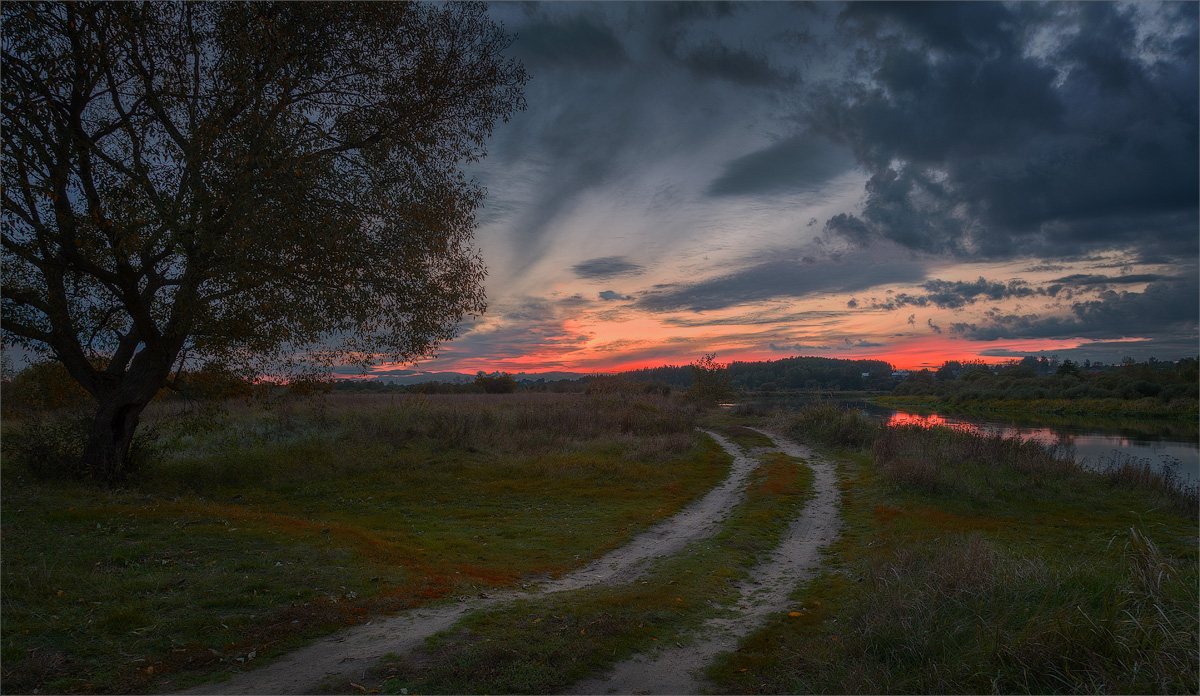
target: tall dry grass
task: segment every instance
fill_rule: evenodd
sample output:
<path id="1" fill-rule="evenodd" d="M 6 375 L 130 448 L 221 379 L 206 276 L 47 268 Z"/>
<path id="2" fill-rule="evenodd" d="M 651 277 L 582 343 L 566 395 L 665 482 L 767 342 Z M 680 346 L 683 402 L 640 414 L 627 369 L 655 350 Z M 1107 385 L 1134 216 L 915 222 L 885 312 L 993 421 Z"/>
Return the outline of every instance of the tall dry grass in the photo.
<path id="1" fill-rule="evenodd" d="M 1065 445 L 1048 445 L 1015 437 L 982 434 L 960 429 L 914 425 L 883 426 L 872 421 L 860 411 L 826 404 L 774 416 L 773 425 L 794 438 L 823 445 L 871 450 L 877 469 L 900 487 L 937 495 L 947 495 L 988 507 L 1002 499 L 1034 496 L 1053 496 L 1058 488 L 1098 474 L 1113 487 L 1147 492 L 1176 512 L 1194 517 L 1200 514 L 1200 487 L 1179 475 L 1178 463 L 1166 462 L 1157 465 L 1146 459 L 1115 453 L 1098 466 L 1086 467 L 1077 460 L 1073 449 Z"/>
<path id="2" fill-rule="evenodd" d="M 313 481 L 372 469 L 401 449 L 408 451 L 481 453 L 501 459 L 536 461 L 560 474 L 584 456 L 594 468 L 596 462 L 652 464 L 672 460 L 697 445 L 696 410 L 681 399 L 647 394 L 625 397 L 529 393 L 501 395 L 336 395 L 253 405 L 233 404 L 221 412 L 159 413 L 161 460 L 147 469 L 164 483 L 174 480 L 193 489 L 204 481 L 226 486 L 264 482 Z"/>
<path id="3" fill-rule="evenodd" d="M 1131 529 L 1121 557 L 1110 567 L 1058 564 L 1051 561 L 1002 553 L 981 537 L 967 537 L 930 547 L 903 547 L 865 564 L 861 587 L 849 615 L 842 663 L 825 666 L 838 681 L 823 683 L 841 693 L 864 692 L 963 693 L 1197 693 L 1198 656 L 1195 573 L 1185 574 L 1138 529 Z"/>

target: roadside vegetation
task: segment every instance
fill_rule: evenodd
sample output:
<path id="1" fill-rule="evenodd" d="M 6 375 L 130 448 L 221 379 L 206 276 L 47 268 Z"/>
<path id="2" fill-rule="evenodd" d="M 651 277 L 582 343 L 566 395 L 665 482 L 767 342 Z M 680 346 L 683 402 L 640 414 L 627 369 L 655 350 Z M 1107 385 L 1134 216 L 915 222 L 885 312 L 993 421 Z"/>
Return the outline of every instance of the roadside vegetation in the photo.
<path id="1" fill-rule="evenodd" d="M 1060 453 L 1034 444 L 939 428 L 876 426 L 857 413 L 826 406 L 775 418 L 775 427 L 793 437 L 837 451 L 845 525 L 822 574 L 795 593 L 800 610 L 760 629 L 708 671 L 723 691 L 741 693 L 1197 693 L 1199 617 L 1196 490 L 1133 461 L 1117 461 L 1104 473 L 1087 472 Z"/>
<path id="2" fill-rule="evenodd" d="M 277 655 L 306 641 L 373 616 L 577 567 L 676 511 L 725 476 L 729 457 L 695 430 L 696 409 L 688 402 L 642 394 L 530 394 L 427 397 L 335 395 L 304 399 L 285 393 L 217 410 L 169 400 L 158 402 L 141 432 L 138 474 L 121 489 L 104 488 L 71 478 L 79 432 L 69 411 L 40 411 L 4 421 L 2 475 L 3 537 L 3 677 L 5 692 L 142 692 L 182 686 Z"/>

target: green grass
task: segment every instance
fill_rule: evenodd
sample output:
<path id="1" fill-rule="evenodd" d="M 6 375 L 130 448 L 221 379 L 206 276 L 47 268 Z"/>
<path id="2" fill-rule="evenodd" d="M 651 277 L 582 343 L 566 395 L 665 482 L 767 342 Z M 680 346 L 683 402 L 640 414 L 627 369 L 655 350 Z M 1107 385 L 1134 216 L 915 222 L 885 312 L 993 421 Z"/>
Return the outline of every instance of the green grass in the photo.
<path id="1" fill-rule="evenodd" d="M 780 617 L 744 640 L 739 652 L 723 656 L 708 672 L 725 693 L 1196 693 L 1198 670 L 1198 562 L 1194 492 L 1166 489 L 1148 480 L 1092 473 L 1024 445 L 940 429 L 898 428 L 882 430 L 870 449 L 839 450 L 844 527 L 822 574 L 794 595 L 803 605 L 799 616 Z M 811 442 L 837 431 L 826 423 Z M 824 421 L 810 414 L 790 424 Z"/>
<path id="2" fill-rule="evenodd" d="M 110 491 L 64 481 L 37 479 L 6 451 L 3 462 L 3 679 L 7 692 L 135 692 L 180 687 L 259 661 L 379 612 L 404 609 L 466 591 L 514 584 L 519 578 L 563 572 L 622 544 L 644 528 L 675 512 L 727 475 L 727 456 L 694 430 L 695 411 L 667 399 L 641 398 L 601 402 L 570 394 L 440 398 L 334 397 L 315 403 L 273 403 L 268 409 L 236 407 L 219 417 L 159 417 L 158 456 L 126 490 Z"/>
<path id="3" fill-rule="evenodd" d="M 740 596 L 731 584 L 748 576 L 746 571 L 774 547 L 811 492 L 812 472 L 802 462 L 778 453 L 768 453 L 751 477 L 744 502 L 735 508 L 712 538 L 691 544 L 683 553 L 662 561 L 632 584 L 564 592 L 473 613 L 452 630 L 431 638 L 423 652 L 407 658 L 392 656 L 376 668 L 374 676 L 386 693 L 551 693 L 635 654 L 686 643 L 707 618 L 723 613 Z M 762 435 L 717 426 L 721 430 L 762 445 Z M 348 685 L 338 683 L 333 689 L 345 691 Z"/>

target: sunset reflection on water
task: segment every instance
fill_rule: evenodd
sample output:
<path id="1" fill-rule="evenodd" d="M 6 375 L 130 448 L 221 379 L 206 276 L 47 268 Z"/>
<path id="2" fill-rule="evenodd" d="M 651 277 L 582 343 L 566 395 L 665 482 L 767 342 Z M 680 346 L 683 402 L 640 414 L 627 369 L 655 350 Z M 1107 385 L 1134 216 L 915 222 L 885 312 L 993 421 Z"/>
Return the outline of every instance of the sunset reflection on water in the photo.
<path id="1" fill-rule="evenodd" d="M 1200 481 L 1200 451 L 1195 441 L 1140 440 L 1112 433 L 1088 432 L 1073 433 L 1049 427 L 1023 426 L 993 422 L 975 422 L 933 413 L 925 414 L 897 411 L 884 414 L 877 411 L 873 416 L 890 426 L 946 427 L 986 436 L 1016 437 L 1028 441 L 1036 441 L 1044 445 L 1062 447 L 1085 466 L 1102 466 L 1104 462 L 1113 461 L 1119 455 L 1131 455 L 1137 458 L 1148 458 L 1152 463 L 1163 465 L 1172 460 L 1180 467 L 1180 473 L 1185 480 Z"/>
<path id="2" fill-rule="evenodd" d="M 950 418 L 937 414 L 917 414 L 894 410 L 885 420 L 887 426 L 947 427 L 982 435 L 998 435 L 1004 437 L 1018 437 L 1023 440 L 1033 440 L 1049 445 L 1070 445 L 1074 443 L 1075 437 L 1049 428 L 1029 427 L 1015 427 L 992 424 L 983 425 L 954 418 Z"/>

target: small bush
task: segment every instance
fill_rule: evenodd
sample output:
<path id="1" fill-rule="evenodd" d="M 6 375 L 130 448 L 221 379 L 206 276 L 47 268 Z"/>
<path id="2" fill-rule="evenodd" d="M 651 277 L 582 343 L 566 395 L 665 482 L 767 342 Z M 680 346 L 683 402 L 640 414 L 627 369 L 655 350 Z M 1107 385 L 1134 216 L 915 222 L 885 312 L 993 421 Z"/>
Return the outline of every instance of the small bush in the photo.
<path id="1" fill-rule="evenodd" d="M 54 415 L 35 414 L 12 429 L 5 439 L 5 452 L 38 479 L 81 479 L 87 474 L 83 461 L 83 451 L 88 435 L 90 423 L 88 419 L 80 414 L 59 413 Z"/>
<path id="2" fill-rule="evenodd" d="M 789 417 L 785 417 L 782 426 L 787 433 L 799 439 L 808 439 L 824 445 L 858 448 L 870 445 L 881 428 L 860 411 L 826 404 L 827 405 L 805 407 Z"/>

